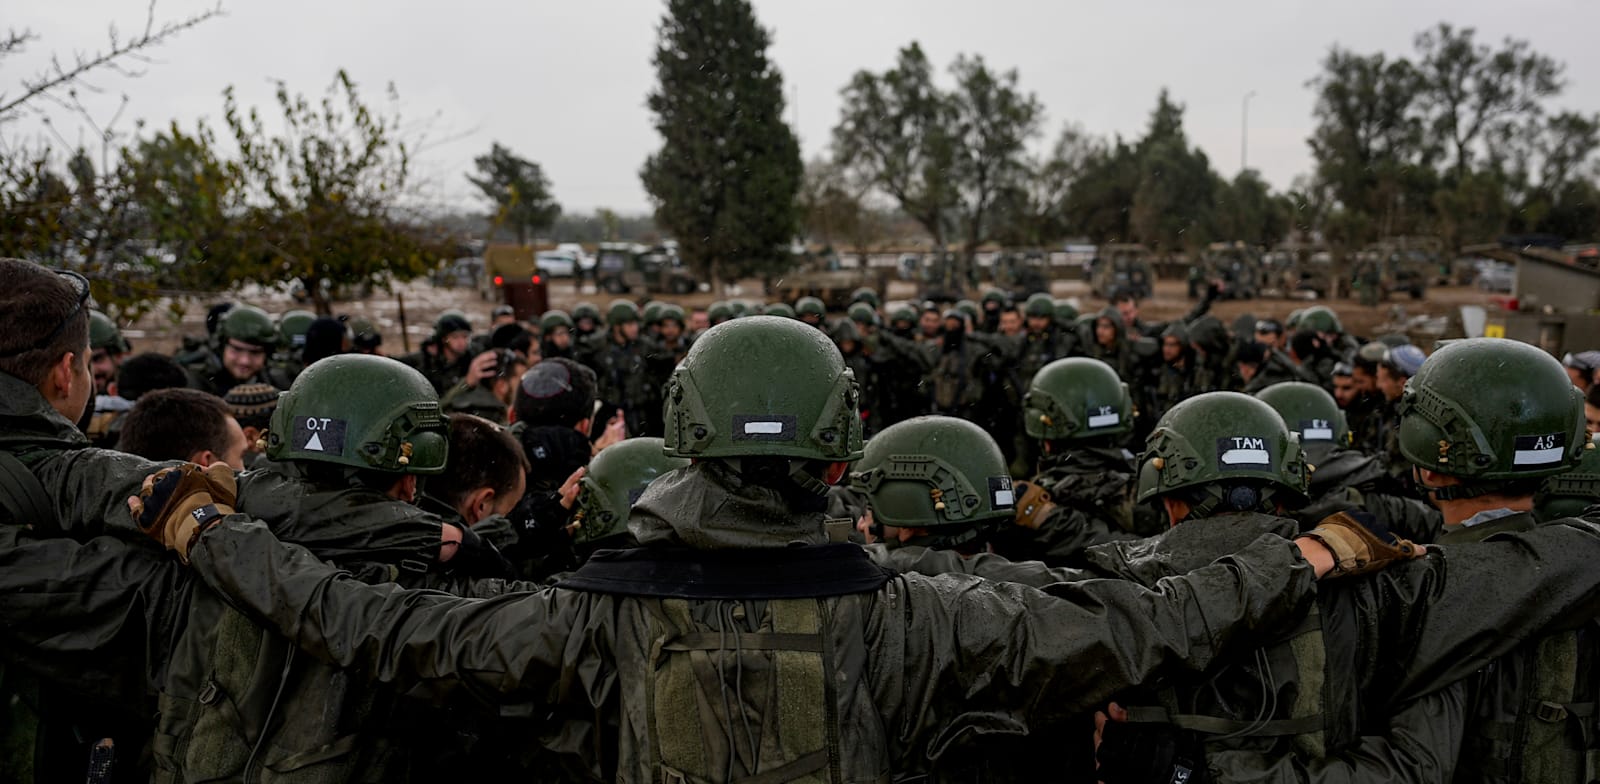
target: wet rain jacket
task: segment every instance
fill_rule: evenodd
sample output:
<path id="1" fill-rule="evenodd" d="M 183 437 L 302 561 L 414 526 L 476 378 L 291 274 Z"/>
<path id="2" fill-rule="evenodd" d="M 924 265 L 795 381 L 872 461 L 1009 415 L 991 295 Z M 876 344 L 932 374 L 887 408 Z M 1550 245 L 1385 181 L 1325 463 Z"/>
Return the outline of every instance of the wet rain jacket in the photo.
<path id="1" fill-rule="evenodd" d="M 943 743 L 975 728 L 1039 729 L 1088 709 L 1120 689 L 1172 670 L 1203 671 L 1228 650 L 1257 645 L 1298 620 L 1312 594 L 1312 573 L 1290 543 L 1269 535 L 1238 554 L 1148 590 L 1120 580 L 1056 586 L 1051 593 L 963 576 L 886 575 L 879 589 L 844 593 L 816 586 L 828 675 L 829 777 L 837 781 L 881 781 L 894 772 L 918 771 Z M 660 780 L 663 741 L 683 742 L 659 733 L 651 713 L 652 631 L 678 600 L 554 588 L 481 601 L 360 583 L 300 549 L 281 544 L 263 527 L 235 515 L 202 536 L 191 558 L 204 581 L 318 657 L 414 692 L 475 695 L 491 701 L 532 700 L 563 718 L 564 735 L 544 743 L 579 759 L 595 778 L 637 781 Z M 746 483 L 718 461 L 706 461 L 656 480 L 636 505 L 629 525 L 644 547 L 686 554 L 751 550 L 750 557 L 773 558 L 774 548 L 800 559 L 827 545 L 820 513 L 796 513 L 778 492 Z M 690 612 L 718 612 L 752 606 L 736 600 L 691 600 Z M 701 732 L 693 720 L 664 732 Z M 708 754 L 721 741 L 707 734 Z"/>

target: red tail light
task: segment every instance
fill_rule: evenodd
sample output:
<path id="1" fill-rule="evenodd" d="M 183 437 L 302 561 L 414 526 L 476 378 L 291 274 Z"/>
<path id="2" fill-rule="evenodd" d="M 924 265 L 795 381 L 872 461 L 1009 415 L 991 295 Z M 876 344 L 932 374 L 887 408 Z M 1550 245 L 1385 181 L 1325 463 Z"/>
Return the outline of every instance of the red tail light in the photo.
<path id="1" fill-rule="evenodd" d="M 531 277 L 531 282 L 536 285 L 541 283 L 542 279 L 540 275 L 536 274 Z"/>
<path id="2" fill-rule="evenodd" d="M 504 281 L 502 276 L 496 275 L 493 279 L 494 285 L 498 286 L 502 286 Z"/>

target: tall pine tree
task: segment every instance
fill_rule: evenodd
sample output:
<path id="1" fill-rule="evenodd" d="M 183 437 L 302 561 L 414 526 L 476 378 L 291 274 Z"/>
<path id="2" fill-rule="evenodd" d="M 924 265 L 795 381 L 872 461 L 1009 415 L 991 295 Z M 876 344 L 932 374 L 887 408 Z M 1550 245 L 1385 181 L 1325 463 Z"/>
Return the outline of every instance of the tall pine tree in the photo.
<path id="1" fill-rule="evenodd" d="M 657 223 L 677 239 L 683 260 L 714 285 L 737 275 L 780 273 L 790 264 L 788 246 L 798 225 L 797 197 L 804 170 L 796 137 L 782 118 L 784 105 L 781 73 L 767 60 L 768 32 L 759 25 L 747 0 L 669 0 L 654 61 L 660 83 L 647 99 L 664 142 L 662 149 L 646 161 L 640 176 L 656 204 Z"/>

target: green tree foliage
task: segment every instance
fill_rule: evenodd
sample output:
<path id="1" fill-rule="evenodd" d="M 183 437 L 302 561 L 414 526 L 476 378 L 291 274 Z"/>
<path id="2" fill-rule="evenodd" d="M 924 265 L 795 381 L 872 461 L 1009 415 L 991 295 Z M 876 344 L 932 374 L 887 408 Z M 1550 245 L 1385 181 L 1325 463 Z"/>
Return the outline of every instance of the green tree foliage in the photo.
<path id="1" fill-rule="evenodd" d="M 647 99 L 664 146 L 644 164 L 641 177 L 656 206 L 657 224 L 676 238 L 682 259 L 715 286 L 726 276 L 779 274 L 791 264 L 788 247 L 800 223 L 796 198 L 804 175 L 797 139 L 782 117 L 784 106 L 782 76 L 766 56 L 770 35 L 759 24 L 746 0 L 669 0 L 654 58 L 659 83 Z"/>
<path id="2" fill-rule="evenodd" d="M 1212 239 L 1217 177 L 1203 152 L 1190 146 L 1183 128 L 1183 106 L 1172 101 L 1164 88 L 1160 93 L 1145 136 L 1132 150 L 1138 161 L 1139 174 L 1131 205 L 1130 224 L 1134 238 L 1156 250 L 1168 252 L 1200 246 Z"/>
<path id="3" fill-rule="evenodd" d="M 1321 73 L 1309 83 L 1317 95 L 1314 132 L 1309 140 L 1316 163 L 1315 181 L 1331 198 L 1316 227 L 1335 242 L 1353 248 L 1386 236 L 1426 234 L 1442 236 L 1447 247 L 1492 240 L 1508 231 L 1551 233 L 1570 238 L 1590 238 L 1600 231 L 1600 209 L 1595 202 L 1594 172 L 1588 168 L 1599 141 L 1600 117 L 1570 112 L 1551 113 L 1547 103 L 1562 92 L 1564 66 L 1522 41 L 1508 38 L 1497 49 L 1477 41 L 1474 29 L 1441 24 L 1414 37 L 1414 58 L 1355 53 L 1335 47 L 1324 60 Z"/>
<path id="4" fill-rule="evenodd" d="M 1017 71 L 995 72 L 978 56 L 958 56 L 950 68 L 955 86 L 947 91 L 934 83 L 931 65 L 916 42 L 901 50 L 896 66 L 881 74 L 859 71 L 843 91 L 842 118 L 833 133 L 835 158 L 858 180 L 893 199 L 904 212 L 919 222 L 941 249 L 953 233 L 963 240 L 962 266 L 945 265 L 950 277 L 967 274 L 978 246 L 1004 231 L 995 215 L 1017 212 L 1031 169 L 1026 146 L 1039 134 L 1043 110 L 1035 96 L 1020 89 Z"/>
<path id="5" fill-rule="evenodd" d="M 467 178 L 493 206 L 491 218 L 491 234 L 502 227 L 511 228 L 519 244 L 526 244 L 529 233 L 549 229 L 561 214 L 561 209 L 549 192 L 550 184 L 538 163 L 518 156 L 498 143 L 493 143 L 489 153 L 474 159 L 477 176 L 469 174 Z"/>
<path id="6" fill-rule="evenodd" d="M 256 110 L 241 110 L 230 87 L 225 93 L 225 119 L 240 152 L 239 164 L 246 203 L 242 223 L 255 229 L 241 233 L 235 268 L 237 278 L 265 283 L 299 278 L 319 313 L 330 314 L 332 294 L 342 289 L 361 289 L 419 275 L 431 269 L 444 249 L 430 245 L 428 237 L 404 215 L 398 203 L 409 179 L 409 154 L 398 136 L 399 116 L 376 113 L 363 102 L 355 83 L 341 70 L 320 101 L 308 100 L 279 83 L 276 95 L 283 126 L 270 131 Z"/>

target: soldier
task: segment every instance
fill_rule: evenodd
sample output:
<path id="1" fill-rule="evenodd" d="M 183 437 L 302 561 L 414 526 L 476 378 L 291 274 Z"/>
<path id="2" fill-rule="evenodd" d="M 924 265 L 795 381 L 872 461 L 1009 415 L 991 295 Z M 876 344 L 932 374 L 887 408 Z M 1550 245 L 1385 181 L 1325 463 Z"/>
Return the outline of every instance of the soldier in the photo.
<path id="1" fill-rule="evenodd" d="M 471 324 L 460 311 L 448 310 L 439 315 L 435 321 L 433 333 L 422 345 L 419 351 L 402 357 L 400 361 L 422 373 L 440 394 L 455 386 L 471 372 L 474 356 L 471 352 Z"/>
<path id="2" fill-rule="evenodd" d="M 351 335 L 352 351 L 359 353 L 371 355 L 384 355 L 381 348 L 383 339 L 381 333 L 370 320 L 362 318 L 356 318 L 349 321 Z"/>
<path id="3" fill-rule="evenodd" d="M 732 307 L 726 302 L 719 301 L 711 303 L 707 311 L 707 317 L 709 326 L 715 326 L 727 321 L 733 320 L 735 316 Z"/>
<path id="4" fill-rule="evenodd" d="M 1575 386 L 1583 392 L 1588 392 L 1595 382 L 1596 371 L 1600 369 L 1600 351 L 1584 351 L 1576 353 L 1567 353 L 1562 360 L 1562 364 Z"/>
<path id="5" fill-rule="evenodd" d="M 1309 505 L 1291 515 L 1306 529 L 1328 516 L 1341 511 L 1363 511 L 1371 515 L 1383 529 L 1416 542 L 1434 542 L 1443 523 L 1436 509 L 1408 495 L 1405 487 L 1386 472 L 1381 459 L 1348 449 L 1353 439 L 1344 415 L 1328 392 L 1315 385 L 1302 382 L 1284 382 L 1258 392 L 1255 396 L 1272 407 L 1283 419 L 1289 430 L 1297 434 L 1310 466 L 1314 467 L 1308 487 Z"/>
<path id="6" fill-rule="evenodd" d="M 1157 416 L 1183 400 L 1204 390 L 1198 387 L 1194 353 L 1187 329 L 1181 323 L 1171 323 L 1161 332 L 1161 362 L 1157 367 L 1149 401 Z"/>
<path id="7" fill-rule="evenodd" d="M 275 372 L 291 382 L 305 366 L 304 355 L 308 333 L 317 316 L 309 311 L 297 309 L 285 312 L 278 319 L 278 348 L 269 361 Z"/>
<path id="8" fill-rule="evenodd" d="M 579 346 L 577 358 L 594 371 L 597 379 L 599 398 L 623 414 L 630 435 L 659 435 L 661 431 L 659 394 L 647 366 L 647 347 L 640 339 L 640 312 L 635 304 L 626 300 L 616 300 L 607 308 L 607 332 L 594 334 Z"/>
<path id="9" fill-rule="evenodd" d="M 573 309 L 571 314 L 574 324 L 574 344 L 578 343 L 599 331 L 602 321 L 602 315 L 597 306 L 588 302 L 580 302 Z"/>
<path id="10" fill-rule="evenodd" d="M 815 297 L 807 296 L 798 299 L 794 306 L 796 317 L 801 322 L 819 329 L 826 329 L 826 308 L 821 300 Z"/>
<path id="11" fill-rule="evenodd" d="M 541 342 L 540 353 L 543 358 L 555 358 L 572 359 L 574 355 L 573 339 L 574 323 L 572 319 L 566 312 L 559 310 L 549 310 L 540 319 Z"/>
<path id="12" fill-rule="evenodd" d="M 1438 541 L 1444 545 L 1483 541 L 1498 534 L 1529 530 L 1538 524 L 1533 502 L 1543 483 L 1579 465 L 1584 452 L 1592 449 L 1582 417 L 1582 395 L 1573 385 L 1559 362 L 1535 347 L 1508 340 L 1471 339 L 1447 344 L 1422 363 L 1406 383 L 1399 402 L 1399 448 L 1420 488 L 1443 515 L 1444 531 Z M 1590 726 L 1590 707 L 1600 700 L 1595 629 L 1592 623 L 1530 642 L 1472 678 L 1458 781 L 1505 782 L 1587 782 L 1595 775 L 1592 767 L 1600 748 Z M 1506 605 L 1531 612 L 1537 594 L 1506 590 Z"/>
<path id="13" fill-rule="evenodd" d="M 662 307 L 658 320 L 658 335 L 651 349 L 674 367 L 687 353 L 692 341 L 687 332 L 686 314 L 681 306 L 669 303 Z M 655 384 L 658 388 L 664 384 L 664 374 L 657 374 L 663 378 Z"/>
<path id="14" fill-rule="evenodd" d="M 1243 344 L 1236 356 L 1240 376 L 1246 381 L 1241 391 L 1246 394 L 1254 394 L 1274 384 L 1290 381 L 1314 382 L 1311 376 L 1282 350 L 1257 342 Z"/>
<path id="15" fill-rule="evenodd" d="M 653 342 L 659 335 L 659 326 L 664 303 L 657 301 L 649 301 L 642 309 L 640 318 L 642 327 L 641 332 L 642 338 Z"/>
<path id="16" fill-rule="evenodd" d="M 449 570 L 429 566 L 425 553 L 439 543 L 411 535 L 414 529 L 439 530 L 446 521 L 416 506 L 419 478 L 442 473 L 448 454 L 448 428 L 431 385 L 417 371 L 387 358 L 343 354 L 311 365 L 281 397 L 266 438 L 266 455 L 274 465 L 239 478 L 236 507 L 289 538 L 302 530 L 336 529 L 344 532 L 344 547 L 320 547 L 317 554 L 362 579 L 421 587 L 455 587 L 462 576 L 503 577 L 508 575 L 499 558 L 453 561 Z M 156 752 L 157 766 L 187 781 L 248 780 L 266 770 L 283 777 L 320 780 L 385 779 L 409 768 L 412 756 L 429 750 L 402 735 L 407 724 L 390 714 L 421 708 L 398 702 L 392 689 L 351 689 L 346 673 L 298 653 L 213 594 L 200 591 L 189 603 L 183 636 L 173 643 L 163 682 Z M 273 721 L 273 716 L 317 716 L 317 721 Z M 456 528 L 463 536 L 472 537 L 470 529 Z"/>
<path id="17" fill-rule="evenodd" d="M 123 359 L 131 352 L 131 347 L 115 323 L 107 316 L 97 310 L 90 312 L 90 363 L 95 382 L 95 392 L 97 396 L 109 395 L 108 388 L 114 379 Z"/>
<path id="18" fill-rule="evenodd" d="M 1411 377 L 1417 373 L 1426 360 L 1426 355 L 1417 346 L 1402 344 L 1385 350 L 1378 365 L 1376 377 L 1376 387 L 1384 398 L 1379 435 L 1382 440 L 1382 455 L 1391 474 L 1400 477 L 1410 473 L 1409 464 L 1403 455 L 1398 437 L 1400 420 L 1400 401 Z"/>
<path id="19" fill-rule="evenodd" d="M 519 380 L 529 365 L 523 355 L 509 348 L 496 348 L 478 355 L 473 361 L 466 376 L 440 396 L 440 406 L 446 412 L 477 416 L 501 426 L 508 424 L 510 409 Z"/>
<path id="20" fill-rule="evenodd" d="M 1071 563 L 1082 550 L 1095 544 L 1159 532 L 1160 528 L 1133 517 L 1134 456 L 1125 446 L 1134 426 L 1133 404 L 1126 384 L 1102 361 L 1079 357 L 1055 361 L 1035 375 L 1024 400 L 1023 420 L 1028 435 L 1037 441 L 1038 465 L 1029 482 L 1018 482 L 1018 530 L 1005 537 L 997 551 L 1013 560 L 1040 560 L 1056 566 Z"/>
<path id="21" fill-rule="evenodd" d="M 237 471 L 245 470 L 244 455 L 248 445 L 246 436 L 225 402 L 213 395 L 190 389 L 163 389 L 144 395 L 124 420 L 117 446 L 117 450 L 155 461 L 186 461 L 205 467 L 215 463 L 224 464 Z"/>
<path id="22" fill-rule="evenodd" d="M 663 439 L 643 437 L 628 439 L 601 450 L 594 458 L 579 484 L 580 489 L 572 524 L 572 537 L 581 560 L 597 550 L 636 546 L 628 527 L 631 507 L 653 481 L 668 473 L 691 465 L 688 459 L 666 456 L 663 452 Z"/>
<path id="23" fill-rule="evenodd" d="M 768 305 L 764 310 L 763 315 L 786 318 L 796 318 L 796 313 L 792 307 L 784 303 L 779 302 Z"/>
<path id="24" fill-rule="evenodd" d="M 187 553 L 201 578 L 320 658 L 426 692 L 462 685 L 534 701 L 566 722 L 558 747 L 593 778 L 645 781 L 671 774 L 694 780 L 733 780 L 762 774 L 789 780 L 815 775 L 860 782 L 921 770 L 939 738 L 996 726 L 1018 733 L 1049 727 L 1129 685 L 1181 668 L 1201 672 L 1227 652 L 1274 638 L 1297 622 L 1313 576 L 1334 569 L 1332 554 L 1315 541 L 1264 538 L 1224 562 L 1167 580 L 1157 593 L 1110 581 L 1089 581 L 1061 597 L 964 576 L 889 575 L 852 544 L 828 545 L 820 514 L 827 483 L 862 453 L 853 379 L 824 335 L 788 320 L 759 317 L 707 332 L 675 374 L 668 400 L 666 454 L 696 461 L 652 483 L 634 506 L 629 525 L 642 547 L 598 554 L 554 589 L 482 602 L 359 584 L 275 541 L 264 528 L 231 518 L 201 534 Z M 189 531 L 161 516 L 149 526 L 164 541 L 188 541 Z"/>
<path id="25" fill-rule="evenodd" d="M 288 388 L 287 378 L 269 371 L 268 360 L 279 341 L 279 334 L 270 316 L 260 309 L 249 305 L 233 307 L 222 319 L 218 331 L 220 354 L 208 353 L 200 363 L 188 367 L 193 387 L 221 397 L 235 385 L 243 383 L 268 383 L 280 389 Z"/>
<path id="26" fill-rule="evenodd" d="M 867 305 L 875 311 L 879 310 L 883 306 L 877 291 L 868 287 L 859 287 L 852 293 L 851 300 L 851 304 L 863 303 Z"/>

